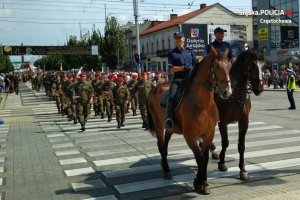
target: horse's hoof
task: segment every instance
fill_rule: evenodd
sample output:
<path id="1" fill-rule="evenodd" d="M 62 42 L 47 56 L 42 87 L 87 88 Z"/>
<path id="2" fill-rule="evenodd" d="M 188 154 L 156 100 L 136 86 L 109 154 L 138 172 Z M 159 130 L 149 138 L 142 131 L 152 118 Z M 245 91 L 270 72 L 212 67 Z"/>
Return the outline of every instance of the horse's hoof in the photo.
<path id="1" fill-rule="evenodd" d="M 219 160 L 219 156 L 218 153 L 214 152 L 212 152 L 211 155 L 212 159 L 215 160 Z"/>
<path id="2" fill-rule="evenodd" d="M 218 163 L 218 167 L 219 171 L 223 171 L 224 172 L 228 170 L 227 166 L 225 165 L 227 164 L 222 164 Z"/>
<path id="3" fill-rule="evenodd" d="M 245 181 L 249 181 L 250 179 L 249 175 L 247 171 L 241 171 L 240 174 L 240 180 Z"/>
<path id="4" fill-rule="evenodd" d="M 210 193 L 209 185 L 206 183 L 203 185 L 198 184 L 196 180 L 194 180 L 193 185 L 195 189 L 196 192 L 200 194 L 207 195 L 211 194 Z"/>
<path id="5" fill-rule="evenodd" d="M 172 179 L 172 175 L 168 172 L 164 173 L 164 179 Z"/>

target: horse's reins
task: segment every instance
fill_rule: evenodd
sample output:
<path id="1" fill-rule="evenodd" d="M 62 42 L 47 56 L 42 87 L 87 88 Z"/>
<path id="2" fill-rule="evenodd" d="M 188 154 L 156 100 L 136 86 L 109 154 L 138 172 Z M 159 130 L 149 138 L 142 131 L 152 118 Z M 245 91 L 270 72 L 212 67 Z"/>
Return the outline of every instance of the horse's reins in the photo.
<path id="1" fill-rule="evenodd" d="M 216 84 L 215 84 L 216 82 L 219 84 L 228 83 L 231 81 L 229 80 L 220 80 L 216 79 L 218 80 L 216 81 L 214 70 L 215 64 L 213 60 L 213 58 L 210 59 L 212 59 L 213 67 L 211 67 L 208 73 L 210 74 L 210 80 L 213 80 L 211 84 L 211 82 L 204 82 L 206 81 L 199 80 L 196 78 L 194 78 L 194 81 L 198 83 L 200 85 L 207 88 L 212 89 L 218 90 L 218 91 L 222 89 L 216 89 Z"/>

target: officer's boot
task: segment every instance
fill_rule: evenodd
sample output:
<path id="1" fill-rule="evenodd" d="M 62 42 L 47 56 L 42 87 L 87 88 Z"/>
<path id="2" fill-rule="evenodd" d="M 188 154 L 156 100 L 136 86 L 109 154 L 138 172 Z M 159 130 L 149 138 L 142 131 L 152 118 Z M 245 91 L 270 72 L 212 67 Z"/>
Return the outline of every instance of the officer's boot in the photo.
<path id="1" fill-rule="evenodd" d="M 104 119 L 105 118 L 104 113 L 101 113 L 101 119 Z"/>
<path id="2" fill-rule="evenodd" d="M 85 131 L 85 122 L 80 123 L 81 125 L 81 130 L 84 131 Z"/>
<path id="3" fill-rule="evenodd" d="M 172 129 L 173 123 L 173 117 L 174 111 L 173 104 L 169 99 L 167 106 L 167 119 L 164 124 L 164 129 Z"/>

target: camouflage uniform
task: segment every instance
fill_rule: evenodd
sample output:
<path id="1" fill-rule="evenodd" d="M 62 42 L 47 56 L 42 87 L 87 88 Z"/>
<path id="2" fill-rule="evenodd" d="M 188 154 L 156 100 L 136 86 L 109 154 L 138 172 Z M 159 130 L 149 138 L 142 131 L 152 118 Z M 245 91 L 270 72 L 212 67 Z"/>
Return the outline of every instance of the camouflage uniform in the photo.
<path id="1" fill-rule="evenodd" d="M 102 87 L 104 83 L 102 79 L 98 79 L 96 83 L 94 84 L 95 98 L 94 102 L 95 116 L 101 114 L 101 118 L 103 119 L 104 117 L 103 100 L 103 96 Z"/>
<path id="2" fill-rule="evenodd" d="M 150 92 L 152 88 L 152 82 L 146 78 L 146 80 L 142 80 L 144 79 L 139 80 L 132 90 L 132 91 L 134 95 L 137 91 L 138 93 L 139 107 L 141 114 L 143 122 L 143 126 L 141 127 L 148 129 L 147 114 L 147 99 Z M 142 75 L 147 77 L 144 72 L 144 75 Z"/>
<path id="3" fill-rule="evenodd" d="M 71 122 L 72 118 L 74 120 L 74 124 L 77 124 L 76 109 L 75 91 L 75 89 L 76 79 L 73 78 L 72 82 L 67 86 L 66 91 L 66 96 L 67 96 L 69 101 L 68 102 L 68 115 Z"/>
<path id="4" fill-rule="evenodd" d="M 76 82 L 75 86 L 76 104 L 76 111 L 78 119 L 81 125 L 81 130 L 84 131 L 85 129 L 85 124 L 87 120 L 87 118 L 89 114 L 90 104 L 90 100 L 92 97 L 94 91 L 92 86 L 91 83 L 81 77 L 77 83 Z"/>
<path id="5" fill-rule="evenodd" d="M 118 129 L 119 128 L 124 125 L 125 118 L 126 104 L 128 102 L 129 96 L 130 95 L 128 89 L 125 85 L 116 85 L 113 89 L 112 93 L 113 95 L 113 99 L 114 105 L 116 112 L 116 117 L 118 125 Z"/>
<path id="6" fill-rule="evenodd" d="M 58 76 L 55 82 L 55 96 L 56 104 L 58 111 L 59 114 L 63 112 L 62 99 L 62 93 L 63 95 L 62 86 L 62 82 Z"/>
<path id="7" fill-rule="evenodd" d="M 110 122 L 112 118 L 113 110 L 112 93 L 112 89 L 114 88 L 115 84 L 113 81 L 108 81 L 104 83 L 101 89 L 103 93 L 102 95 L 103 99 L 103 102 L 104 108 L 106 111 L 108 118 L 108 122 Z"/>
<path id="8" fill-rule="evenodd" d="M 138 101 L 136 94 L 135 93 L 134 94 L 132 90 L 137 83 L 139 81 L 135 80 L 130 80 L 128 84 L 127 85 L 128 89 L 130 93 L 130 100 L 131 108 L 133 112 L 133 116 L 136 116 L 137 105 Z"/>

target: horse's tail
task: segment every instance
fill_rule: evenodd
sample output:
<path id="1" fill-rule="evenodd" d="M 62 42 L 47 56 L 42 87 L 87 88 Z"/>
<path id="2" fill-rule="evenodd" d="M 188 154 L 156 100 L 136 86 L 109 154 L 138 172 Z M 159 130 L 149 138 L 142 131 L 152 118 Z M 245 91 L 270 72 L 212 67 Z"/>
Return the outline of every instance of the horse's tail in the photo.
<path id="1" fill-rule="evenodd" d="M 153 90 L 155 89 L 152 89 L 147 99 L 147 117 L 148 125 L 148 129 L 152 135 L 152 136 L 156 137 L 155 128 L 154 122 L 152 116 L 151 111 L 150 113 L 150 108 L 149 103 L 150 103 L 149 99 L 150 99 L 153 93 Z"/>

